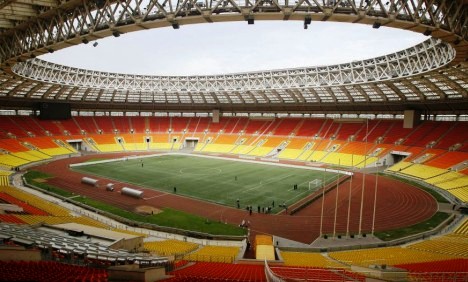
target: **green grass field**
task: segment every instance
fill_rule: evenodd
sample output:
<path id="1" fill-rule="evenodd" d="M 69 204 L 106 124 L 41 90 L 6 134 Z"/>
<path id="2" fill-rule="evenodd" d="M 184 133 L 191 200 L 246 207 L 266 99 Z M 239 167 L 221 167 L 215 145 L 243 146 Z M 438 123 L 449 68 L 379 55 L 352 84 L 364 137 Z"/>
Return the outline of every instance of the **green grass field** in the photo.
<path id="1" fill-rule="evenodd" d="M 165 155 L 155 157 L 88 165 L 73 168 L 85 174 L 94 174 L 119 181 L 172 193 L 175 186 L 178 194 L 235 207 L 239 198 L 241 208 L 251 205 L 256 209 L 258 205 L 263 207 L 270 206 L 275 202 L 273 212 L 277 212 L 281 209 L 277 205 L 285 203 L 289 206 L 314 191 L 309 189 L 309 182 L 317 179 L 328 183 L 338 178 L 336 174 L 298 168 L 284 167 L 261 164 L 182 155 Z M 298 184 L 298 190 L 293 189 L 294 184 Z"/>

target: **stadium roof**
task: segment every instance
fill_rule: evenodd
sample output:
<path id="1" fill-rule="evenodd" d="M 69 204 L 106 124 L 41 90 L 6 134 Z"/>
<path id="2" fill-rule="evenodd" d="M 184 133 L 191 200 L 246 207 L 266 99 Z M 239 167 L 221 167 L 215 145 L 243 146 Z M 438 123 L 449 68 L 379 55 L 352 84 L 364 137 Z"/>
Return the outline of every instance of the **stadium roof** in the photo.
<path id="1" fill-rule="evenodd" d="M 0 76 L 0 94 L 1 108 L 8 109 L 31 108 L 35 102 L 68 102 L 77 110 L 186 111 L 209 111 L 216 109 L 223 111 L 272 112 L 383 112 L 397 113 L 407 109 L 417 109 L 434 113 L 465 113 L 468 109 L 468 65 L 467 61 L 468 39 L 468 1 L 430 0 L 348 0 L 296 1 L 292 4 L 287 0 L 234 1 L 230 0 L 204 1 L 137 0 L 124 2 L 99 0 L 92 1 L 4 0 L 0 5 L 0 64 L 4 73 Z M 33 58 L 38 55 L 109 36 L 118 36 L 123 33 L 166 26 L 178 27 L 185 24 L 222 21 L 289 20 L 305 21 L 334 21 L 369 24 L 377 28 L 381 25 L 415 31 L 432 36 L 427 41 L 405 50 L 384 56 L 339 65 L 205 76 L 155 76 L 106 73 L 63 66 Z"/>

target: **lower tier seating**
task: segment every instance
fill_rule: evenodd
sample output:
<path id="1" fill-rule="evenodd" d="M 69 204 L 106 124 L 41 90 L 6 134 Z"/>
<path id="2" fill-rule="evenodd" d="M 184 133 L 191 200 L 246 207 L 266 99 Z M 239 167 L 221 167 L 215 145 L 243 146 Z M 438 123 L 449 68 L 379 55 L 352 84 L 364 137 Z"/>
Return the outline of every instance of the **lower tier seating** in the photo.
<path id="1" fill-rule="evenodd" d="M 232 263 L 235 259 L 239 252 L 239 247 L 211 246 L 206 246 L 198 250 L 183 257 L 186 260 L 192 261 L 209 262 L 215 262 Z"/>
<path id="2" fill-rule="evenodd" d="M 33 281 L 38 282 L 61 281 L 82 281 L 105 282 L 107 281 L 107 271 L 104 269 L 98 269 L 82 266 L 70 265 L 56 262 L 40 261 L 36 262 L 14 261 L 7 262 L 3 261 L 0 265 L 0 272 L 1 274 L 0 281 Z"/>
<path id="3" fill-rule="evenodd" d="M 232 282 L 236 281 L 241 282 L 261 282 L 266 281 L 263 265 L 232 264 L 222 263 L 216 263 L 198 262 L 190 266 L 169 273 L 169 275 L 174 275 L 174 277 L 163 281 L 166 281 L 207 281 L 223 281 Z"/>

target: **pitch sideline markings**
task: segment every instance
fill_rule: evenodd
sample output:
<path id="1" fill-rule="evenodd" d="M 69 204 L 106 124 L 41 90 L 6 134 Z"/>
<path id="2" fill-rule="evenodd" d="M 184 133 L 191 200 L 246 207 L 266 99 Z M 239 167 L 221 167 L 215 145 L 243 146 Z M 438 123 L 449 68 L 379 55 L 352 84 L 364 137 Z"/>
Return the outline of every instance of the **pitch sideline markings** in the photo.
<path id="1" fill-rule="evenodd" d="M 189 170 L 192 168 L 183 168 L 179 170 L 180 175 L 181 174 L 185 174 L 200 175 L 213 175 L 213 173 L 209 173 L 209 171 L 218 171 L 217 175 L 218 174 L 221 174 L 223 172 L 222 169 L 217 168 L 212 168 L 206 167 L 201 169 L 201 170 L 205 170 L 208 172 L 205 174 L 201 173 L 203 172 L 197 173 L 189 172 L 184 172 L 184 170 Z"/>

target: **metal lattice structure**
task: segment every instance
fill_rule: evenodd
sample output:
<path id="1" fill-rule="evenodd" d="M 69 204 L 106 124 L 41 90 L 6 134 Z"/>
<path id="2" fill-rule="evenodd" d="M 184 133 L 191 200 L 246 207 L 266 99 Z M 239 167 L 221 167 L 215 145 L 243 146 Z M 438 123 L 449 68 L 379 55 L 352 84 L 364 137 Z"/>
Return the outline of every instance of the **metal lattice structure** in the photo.
<path id="1" fill-rule="evenodd" d="M 255 1 L 247 0 L 125 0 L 62 1 L 42 0 L 0 0 L 0 66 L 5 73 L 0 76 L 0 100 L 4 108 L 27 107 L 38 101 L 69 101 L 75 109 L 171 110 L 208 111 L 214 109 L 237 111 L 381 111 L 396 112 L 409 107 L 432 111 L 467 111 L 467 93 L 468 7 L 466 0 L 259 0 Z M 209 76 L 144 76 L 98 72 L 67 67 L 31 58 L 44 53 L 56 51 L 71 45 L 86 43 L 104 37 L 151 28 L 170 26 L 177 28 L 186 24 L 232 21 L 247 21 L 252 24 L 255 20 L 299 20 L 305 23 L 312 21 L 335 21 L 393 27 L 432 35 L 431 39 L 404 51 L 358 62 L 329 66 Z"/>
<path id="2" fill-rule="evenodd" d="M 260 20 L 305 20 L 336 21 L 384 25 L 429 34 L 437 38 L 441 38 L 456 45 L 465 45 L 457 52 L 466 57 L 466 42 L 468 38 L 468 6 L 464 0 L 315 0 L 311 1 L 303 0 L 294 1 L 286 0 L 169 0 L 128 0 L 124 1 L 108 0 L 83 1 L 73 0 L 57 2 L 49 0 L 3 0 L 0 5 L 0 11 L 2 32 L 0 38 L 0 62 L 12 64 L 23 57 L 63 48 L 71 44 L 79 44 L 85 39 L 90 41 L 101 37 L 150 28 L 198 23 L 206 23 L 219 21 Z"/>
<path id="3" fill-rule="evenodd" d="M 6 76 L 0 76 L 0 101 L 3 106 L 13 108 L 20 106 L 25 107 L 31 107 L 37 101 L 58 101 L 71 103 L 75 109 L 92 110 L 177 111 L 210 111 L 214 109 L 225 111 L 290 112 L 382 112 L 397 113 L 409 108 L 435 112 L 466 113 L 468 100 L 468 65 L 462 64 L 458 66 L 445 68 L 420 75 L 397 79 L 392 79 L 384 81 L 332 86 L 285 88 L 261 88 L 249 90 L 185 91 L 144 91 L 113 88 L 109 89 L 77 86 L 34 81 L 29 79 L 12 79 Z M 97 79 L 90 75 L 82 78 Z"/>
<path id="4" fill-rule="evenodd" d="M 94 71 L 69 67 L 35 59 L 16 64 L 13 70 L 18 75 L 40 81 L 82 87 L 150 92 L 199 93 L 218 91 L 248 91 L 270 89 L 289 89 L 338 86 L 365 83 L 371 81 L 382 81 L 397 78 L 401 78 L 419 74 L 442 67 L 452 61 L 455 56 L 455 51 L 451 46 L 435 39 L 430 39 L 418 45 L 399 52 L 371 59 L 342 64 L 328 66 L 254 72 L 206 76 L 156 76 L 123 74 Z"/>

